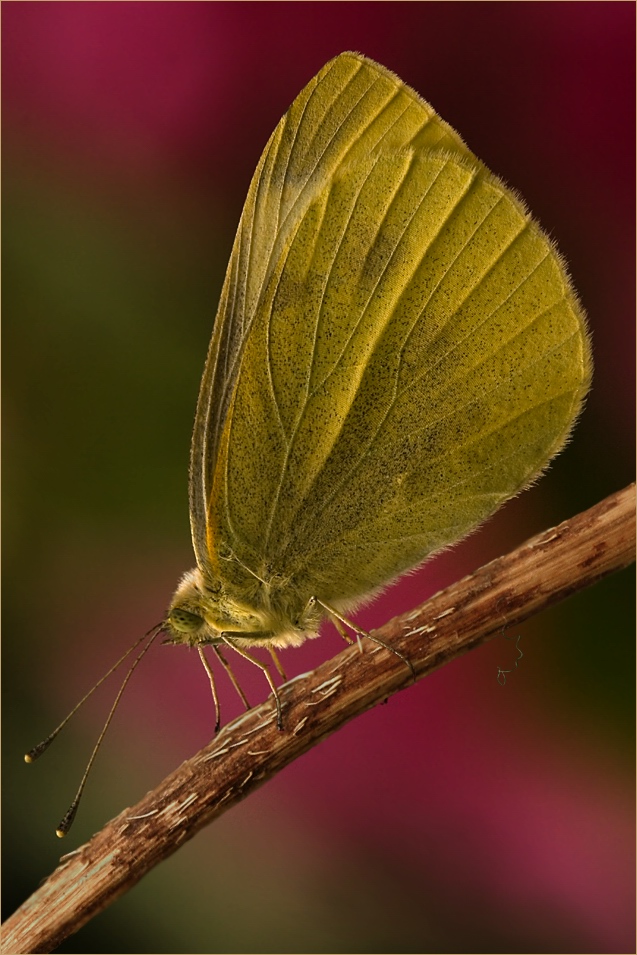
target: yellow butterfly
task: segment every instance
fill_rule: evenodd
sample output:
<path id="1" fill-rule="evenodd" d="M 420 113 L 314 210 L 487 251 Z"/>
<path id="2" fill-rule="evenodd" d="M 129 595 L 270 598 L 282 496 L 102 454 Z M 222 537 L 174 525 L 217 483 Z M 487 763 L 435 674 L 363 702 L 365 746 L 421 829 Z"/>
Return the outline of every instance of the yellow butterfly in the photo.
<path id="1" fill-rule="evenodd" d="M 300 93 L 271 136 L 251 182 L 228 267 L 198 400 L 190 463 L 190 518 L 197 567 L 183 576 L 163 625 L 173 641 L 197 646 L 216 689 L 202 646 L 218 648 L 227 644 L 246 657 L 248 647 L 294 647 L 316 634 L 327 613 L 343 633 L 344 615 L 403 572 L 474 529 L 502 503 L 535 480 L 566 442 L 590 383 L 592 363 L 584 316 L 557 250 L 512 191 L 490 173 L 432 108 L 390 71 L 357 53 L 344 53 L 329 62 Z"/>

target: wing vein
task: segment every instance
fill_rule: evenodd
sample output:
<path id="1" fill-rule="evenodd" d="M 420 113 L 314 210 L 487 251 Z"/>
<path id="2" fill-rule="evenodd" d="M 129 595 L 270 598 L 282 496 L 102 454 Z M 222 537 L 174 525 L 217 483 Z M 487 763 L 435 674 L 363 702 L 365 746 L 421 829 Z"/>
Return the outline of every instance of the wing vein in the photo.
<path id="1" fill-rule="evenodd" d="M 398 382 L 400 366 L 394 378 L 393 393 L 385 413 L 357 459 L 343 475 L 340 480 L 326 497 L 324 503 L 328 504 L 350 478 L 351 474 L 358 468 L 369 452 L 380 432 L 398 397 Z M 470 181 L 468 186 L 451 209 L 428 245 L 423 251 L 414 268 L 408 282 L 404 283 L 401 297 L 405 292 L 428 251 L 439 235 L 451 216 L 455 213 L 469 194 L 477 180 L 474 176 Z M 485 216 L 457 254 L 449 267 L 455 262 L 473 236 L 477 232 L 492 210 Z M 443 274 L 432 291 L 418 318 L 414 322 L 408 334 L 413 330 L 413 326 L 417 323 L 443 278 Z M 334 368 L 330 374 L 334 372 Z"/>
<path id="2" fill-rule="evenodd" d="M 318 339 L 318 331 L 326 286 L 328 282 L 337 256 L 347 232 L 347 223 L 333 251 L 330 268 L 326 272 L 321 295 L 321 302 L 318 309 L 313 340 L 308 379 L 308 388 L 305 399 L 300 406 L 298 416 L 290 434 L 284 462 L 282 467 L 275 494 L 273 496 L 265 533 L 265 546 L 267 547 L 273 524 L 274 517 L 289 464 L 290 456 L 294 446 L 294 442 L 308 405 L 309 385 L 314 364 Z M 354 205 L 358 202 L 362 191 L 371 174 L 377 162 L 374 162 L 361 182 L 357 194 Z M 316 240 L 318 243 L 318 234 Z"/>
<path id="3" fill-rule="evenodd" d="M 501 381 L 493 388 L 484 390 L 483 394 L 492 398 L 497 395 L 498 391 L 516 379 L 520 377 L 569 342 L 578 332 L 574 331 L 545 351 L 534 361 L 527 364 L 509 377 Z M 475 402 L 475 397 L 462 404 L 448 413 L 440 415 L 427 423 L 420 428 L 412 430 L 411 434 L 417 434 L 438 425 L 443 421 L 471 406 Z M 555 306 L 551 306 L 535 317 L 520 333 L 524 331 L 544 314 Z M 501 349 L 497 349 L 487 357 L 491 357 Z M 472 369 L 480 368 L 483 362 Z M 542 407 L 541 403 L 532 407 Z M 438 458 L 429 458 L 428 460 L 438 460 Z M 456 381 L 463 380 L 459 377 Z"/>
<path id="4" fill-rule="evenodd" d="M 344 355 L 367 313 L 369 307 L 381 281 L 392 264 L 399 245 L 408 229 L 442 172 L 444 167 L 441 167 L 436 176 L 419 202 L 415 207 L 382 271 L 379 275 L 369 295 L 358 320 L 347 339 L 331 370 L 319 384 L 315 390 L 324 385 L 337 370 Z M 409 279 L 403 285 L 402 294 L 421 264 L 428 251 L 440 234 L 447 220 L 444 220 L 414 265 Z M 472 187 L 474 179 L 470 184 L 451 211 L 452 213 L 459 206 Z M 392 198 L 392 203 L 398 195 L 398 190 Z M 405 179 L 404 177 L 399 187 L 404 185 Z"/>
<path id="5" fill-rule="evenodd" d="M 360 313 L 360 315 L 349 334 L 339 354 L 335 359 L 332 369 L 319 381 L 308 395 L 308 399 L 314 397 L 336 371 L 350 345 L 353 338 L 359 329 L 368 309 L 373 296 L 376 291 L 381 280 L 390 266 L 398 245 L 420 207 L 421 202 L 413 211 L 401 234 L 387 262 L 375 282 Z M 389 212 L 391 206 L 397 197 L 406 180 L 406 172 L 395 189 L 390 201 L 376 230 L 374 238 L 377 238 Z M 379 156 L 363 182 L 359 191 L 354 208 L 355 209 L 358 204 L 362 190 L 374 170 L 380 156 Z M 323 308 L 325 290 L 331 274 L 331 269 L 323 290 L 323 296 L 319 312 L 319 320 Z M 336 258 L 335 254 L 332 263 L 332 268 Z M 318 333 L 318 321 L 316 328 Z"/>
<path id="6" fill-rule="evenodd" d="M 535 314 L 525 325 L 520 328 L 508 339 L 502 342 L 494 349 L 483 355 L 482 360 L 471 367 L 470 371 L 473 375 L 490 360 L 496 356 L 518 338 L 530 329 L 536 322 L 562 302 L 562 298 L 556 300 Z M 501 384 L 511 381 L 521 373 L 529 368 L 567 342 L 576 333 L 572 333 L 563 340 L 541 355 L 536 361 L 524 366 L 518 374 L 514 375 Z M 433 392 L 431 398 L 435 399 L 464 378 L 468 377 L 468 373 L 462 373 L 454 378 L 445 379 L 444 386 Z M 421 375 L 413 379 L 409 388 L 403 388 L 398 397 L 405 395 L 414 385 L 430 375 L 432 370 L 436 368 L 454 349 L 450 349 L 443 358 Z M 502 385 L 498 385 L 493 394 Z"/>

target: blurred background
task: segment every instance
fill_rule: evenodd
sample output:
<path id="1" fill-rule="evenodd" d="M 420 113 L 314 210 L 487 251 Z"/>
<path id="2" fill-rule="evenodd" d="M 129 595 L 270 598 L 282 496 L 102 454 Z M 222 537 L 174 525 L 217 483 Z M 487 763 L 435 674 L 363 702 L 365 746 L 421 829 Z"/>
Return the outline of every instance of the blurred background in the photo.
<path id="1" fill-rule="evenodd" d="M 162 617 L 179 575 L 193 565 L 187 510 L 188 453 L 196 398 L 224 271 L 250 178 L 269 134 L 296 94 L 329 58 L 349 48 L 381 61 L 422 94 L 497 174 L 520 192 L 563 252 L 590 319 L 596 364 L 593 388 L 572 442 L 539 484 L 503 509 L 483 530 L 402 582 L 358 616 L 363 626 L 376 626 L 534 534 L 598 502 L 633 479 L 635 7 L 628 3 L 396 3 L 20 2 L 2 6 L 4 357 L 4 900 L 7 916 L 69 852 L 208 741 L 213 721 L 209 687 L 196 655 L 183 648 L 156 646 L 134 676 L 94 769 L 74 828 L 63 846 L 54 837 L 116 690 L 110 680 L 40 762 L 28 769 L 21 755 L 46 734 L 134 640 Z M 306 755 L 200 835 L 61 947 L 61 952 L 634 952 L 633 573 L 631 568 L 516 628 L 361 717 Z M 323 639 L 282 655 L 290 677 L 341 650 L 341 639 L 327 626 Z M 253 703 L 266 698 L 266 682 L 237 663 L 236 669 Z M 225 721 L 240 712 L 233 691 L 220 676 Z M 513 668 L 517 635 L 523 658 L 501 687 L 497 668 Z"/>

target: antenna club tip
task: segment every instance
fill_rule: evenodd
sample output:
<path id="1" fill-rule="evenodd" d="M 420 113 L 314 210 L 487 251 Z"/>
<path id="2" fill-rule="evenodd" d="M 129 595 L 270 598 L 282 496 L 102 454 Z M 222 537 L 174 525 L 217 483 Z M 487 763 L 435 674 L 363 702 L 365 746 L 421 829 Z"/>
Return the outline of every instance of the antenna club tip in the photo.
<path id="1" fill-rule="evenodd" d="M 29 752 L 24 755 L 24 759 L 25 763 L 30 764 L 34 761 Z"/>
<path id="2" fill-rule="evenodd" d="M 61 839 L 65 837 L 66 833 L 64 830 L 58 828 L 56 831 L 56 836 Z"/>

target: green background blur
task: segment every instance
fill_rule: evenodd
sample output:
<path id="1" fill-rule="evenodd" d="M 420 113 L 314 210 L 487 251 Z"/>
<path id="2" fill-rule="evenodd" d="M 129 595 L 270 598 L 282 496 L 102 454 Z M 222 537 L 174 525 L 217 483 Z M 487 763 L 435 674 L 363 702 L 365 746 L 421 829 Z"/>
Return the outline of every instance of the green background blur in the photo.
<path id="1" fill-rule="evenodd" d="M 519 191 L 564 253 L 590 319 L 596 364 L 593 390 L 571 443 L 540 484 L 506 507 L 480 532 L 400 583 L 358 616 L 365 627 L 379 624 L 532 535 L 594 504 L 633 479 L 634 299 L 634 5 L 629 3 L 36 3 L 2 5 L 3 108 L 4 712 L 4 915 L 31 893 L 64 851 L 70 851 L 208 741 L 213 719 L 207 681 L 196 656 L 182 648 L 156 647 L 136 673 L 100 754 L 74 828 L 63 847 L 54 836 L 116 689 L 109 681 L 41 761 L 27 769 L 21 755 L 47 733 L 132 641 L 162 617 L 179 575 L 193 564 L 187 512 L 188 452 L 197 391 L 227 258 L 252 172 L 275 124 L 300 89 L 329 58 L 346 49 L 357 49 L 391 68 L 426 97 L 489 167 Z M 503 688 L 495 678 L 516 659 L 513 640 L 497 639 L 343 728 L 209 828 L 60 948 L 65 952 L 634 952 L 633 570 L 619 574 L 513 631 L 524 657 Z M 290 676 L 342 649 L 328 627 L 322 640 L 282 655 Z M 261 676 L 236 666 L 254 703 L 267 696 Z M 221 679 L 226 720 L 239 712 L 234 697 Z"/>

